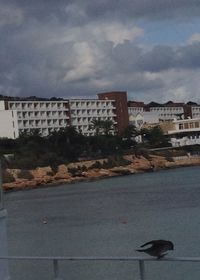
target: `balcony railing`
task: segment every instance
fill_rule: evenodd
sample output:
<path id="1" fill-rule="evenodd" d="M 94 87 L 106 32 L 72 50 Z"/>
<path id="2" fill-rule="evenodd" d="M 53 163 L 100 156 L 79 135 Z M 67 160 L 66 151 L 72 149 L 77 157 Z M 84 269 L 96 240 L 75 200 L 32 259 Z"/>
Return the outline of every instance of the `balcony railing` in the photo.
<path id="1" fill-rule="evenodd" d="M 47 257 L 31 256 L 0 256 L 0 260 L 17 261 L 37 261 L 41 262 L 44 261 L 48 261 L 52 263 L 53 268 L 54 280 L 65 280 L 60 276 L 59 263 L 60 262 L 66 261 L 75 262 L 73 261 L 80 262 L 87 261 L 94 262 L 92 261 L 98 262 L 102 261 L 117 262 L 138 262 L 138 267 L 139 279 L 142 280 L 148 280 L 148 277 L 145 272 L 145 262 L 196 262 L 200 262 L 200 258 L 198 257 L 175 257 L 169 258 L 165 257 L 161 259 L 142 257 L 95 257 L 91 256 L 85 257 L 65 257 L 57 256 L 51 257 L 45 256 Z"/>

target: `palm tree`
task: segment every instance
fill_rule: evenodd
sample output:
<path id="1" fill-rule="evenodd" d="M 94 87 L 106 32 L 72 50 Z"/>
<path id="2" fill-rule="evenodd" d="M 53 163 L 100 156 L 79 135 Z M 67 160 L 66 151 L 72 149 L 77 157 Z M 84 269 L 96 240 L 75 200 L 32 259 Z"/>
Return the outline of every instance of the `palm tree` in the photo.
<path id="1" fill-rule="evenodd" d="M 129 148 L 134 145 L 136 141 L 135 142 L 135 138 L 138 134 L 138 132 L 136 128 L 133 124 L 129 124 L 125 129 L 122 134 L 122 139 L 124 144 L 122 145 L 125 146 L 127 148 Z"/>
<path id="2" fill-rule="evenodd" d="M 102 120 L 101 123 L 102 130 L 104 135 L 108 136 L 108 135 L 112 134 L 112 133 L 114 130 L 114 124 L 112 120 L 108 120 L 108 119 L 106 120 Z"/>
<path id="3" fill-rule="evenodd" d="M 100 119 L 94 119 L 91 121 L 90 128 L 90 129 L 95 130 L 95 135 L 97 135 L 97 136 L 101 134 L 100 131 L 101 133 L 102 125 L 102 120 Z"/>
<path id="4" fill-rule="evenodd" d="M 103 135 L 107 136 L 111 134 L 111 133 L 114 129 L 114 124 L 112 120 L 107 120 L 109 119 L 105 120 L 99 119 L 94 119 L 91 121 L 91 125 L 90 128 L 95 130 L 95 134 L 96 136 Z"/>
<path id="5" fill-rule="evenodd" d="M 125 138 L 127 138 L 128 140 L 132 140 L 136 137 L 134 136 L 137 136 L 138 132 L 136 128 L 133 124 L 129 124 L 125 129 L 122 136 Z"/>

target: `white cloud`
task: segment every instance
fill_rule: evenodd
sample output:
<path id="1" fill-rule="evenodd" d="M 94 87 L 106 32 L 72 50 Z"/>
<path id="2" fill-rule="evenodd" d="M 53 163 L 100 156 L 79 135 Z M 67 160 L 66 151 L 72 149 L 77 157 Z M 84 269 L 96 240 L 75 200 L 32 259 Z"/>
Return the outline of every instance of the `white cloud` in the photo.
<path id="1" fill-rule="evenodd" d="M 133 41 L 137 38 L 143 36 L 144 32 L 145 31 L 141 28 L 137 27 L 133 25 L 124 25 L 118 22 L 114 22 L 110 23 L 105 23 L 98 25 L 95 26 L 92 31 L 93 35 L 96 39 L 96 40 L 111 41 L 114 45 L 115 47 L 118 43 L 119 44 L 125 43 L 123 42 L 127 40 L 129 41 Z"/>
<path id="2" fill-rule="evenodd" d="M 107 62 L 107 58 L 105 52 L 104 43 L 111 42 L 113 47 L 118 44 L 128 40 L 132 41 L 143 34 L 143 30 L 137 27 L 133 26 L 128 26 L 117 23 L 102 23 L 104 24 L 89 25 L 85 26 L 80 31 L 80 28 L 74 28 L 71 30 L 65 30 L 64 35 L 59 37 L 57 40 L 55 37 L 51 43 L 55 42 L 62 41 L 62 43 L 70 42 L 73 44 L 72 51 L 70 55 L 73 59 L 71 61 L 73 69 L 71 69 L 65 74 L 64 80 L 70 82 L 89 77 L 91 78 L 95 78 L 97 72 L 103 70 Z M 95 79 L 95 84 L 97 85 L 104 84 L 105 86 L 111 82 L 103 80 Z M 68 55 L 66 52 L 66 62 L 62 63 L 66 66 L 69 62 Z M 65 57 L 62 58 L 65 60 Z"/>
<path id="3" fill-rule="evenodd" d="M 195 42 L 200 42 L 200 33 L 195 33 L 188 39 L 188 43 L 191 44 Z"/>
<path id="4" fill-rule="evenodd" d="M 92 49 L 89 45 L 89 44 L 85 42 L 80 42 L 82 43 L 75 43 L 73 47 L 73 53 L 70 55 L 73 55 L 74 59 L 73 64 L 73 69 L 69 70 L 66 74 L 64 78 L 65 82 L 73 82 L 81 79 L 88 78 L 88 76 L 93 76 L 93 68 L 95 65 L 95 57 Z"/>

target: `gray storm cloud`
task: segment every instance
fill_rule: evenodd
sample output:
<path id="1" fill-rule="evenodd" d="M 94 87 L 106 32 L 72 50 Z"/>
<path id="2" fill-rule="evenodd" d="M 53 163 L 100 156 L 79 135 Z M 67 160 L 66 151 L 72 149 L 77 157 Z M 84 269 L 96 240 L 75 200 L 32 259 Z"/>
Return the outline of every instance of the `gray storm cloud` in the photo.
<path id="1" fill-rule="evenodd" d="M 180 21 L 187 17 L 199 16 L 200 6 L 196 1 L 165 1 L 151 0 L 116 1 L 112 0 L 100 1 L 69 1 L 59 0 L 55 1 L 51 0 L 31 1 L 15 0 L 6 1 L 2 0 L 0 4 L 0 29 L 1 33 L 0 54 L 0 94 L 28 96 L 32 95 L 49 97 L 54 96 L 66 97 L 87 96 L 95 96 L 98 92 L 110 90 L 127 90 L 131 96 L 137 99 L 164 99 L 166 95 L 170 97 L 187 99 L 197 98 L 198 73 L 200 68 L 200 40 L 194 40 L 189 43 L 174 46 L 164 45 L 146 46 L 139 42 L 145 35 L 145 30 L 138 25 L 137 20 L 142 19 L 148 21 L 159 21 L 171 18 Z M 186 76 L 190 78 L 188 84 L 184 83 Z M 195 38 L 200 38 L 197 33 Z"/>

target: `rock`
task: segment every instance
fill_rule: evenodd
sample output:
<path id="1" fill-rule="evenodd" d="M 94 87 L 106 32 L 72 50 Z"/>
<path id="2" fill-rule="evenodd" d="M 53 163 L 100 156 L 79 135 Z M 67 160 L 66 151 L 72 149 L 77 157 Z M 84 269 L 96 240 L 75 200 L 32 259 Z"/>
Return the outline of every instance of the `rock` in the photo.
<path id="1" fill-rule="evenodd" d="M 55 180 L 66 179 L 70 179 L 71 177 L 71 176 L 68 171 L 68 169 L 66 165 L 63 164 L 58 166 L 58 170 L 54 177 Z"/>
<path id="2" fill-rule="evenodd" d="M 52 168 L 49 166 L 47 167 L 39 167 L 34 170 L 31 170 L 31 172 L 35 179 L 36 178 L 44 178 L 46 176 L 52 176 L 53 174 Z"/>
<path id="3" fill-rule="evenodd" d="M 88 180 L 94 180 L 102 178 L 124 175 L 132 174 L 140 172 L 146 172 L 153 171 L 165 168 L 172 168 L 176 167 L 196 165 L 200 165 L 200 157 L 176 158 L 172 161 L 168 161 L 165 157 L 152 155 L 148 159 L 142 156 L 136 157 L 132 155 L 127 155 L 123 157 L 130 162 L 132 163 L 125 166 L 121 166 L 115 167 L 108 169 L 98 168 L 89 169 L 97 160 L 74 163 L 67 165 L 62 164 L 58 166 L 58 170 L 55 175 L 50 166 L 46 167 L 39 167 L 34 170 L 30 171 L 33 176 L 33 179 L 26 179 L 18 178 L 18 174 L 20 173 L 21 169 L 7 169 L 8 172 L 13 175 L 16 181 L 8 183 L 4 183 L 3 186 L 6 191 L 25 189 L 36 188 L 43 185 L 55 185 L 73 183 L 80 182 Z M 102 159 L 97 161 L 102 163 L 108 159 Z M 70 168 L 74 170 L 72 175 L 69 171 Z"/>
<path id="4" fill-rule="evenodd" d="M 133 172 L 127 167 L 115 167 L 110 170 L 118 175 L 129 175 L 135 173 Z"/>

